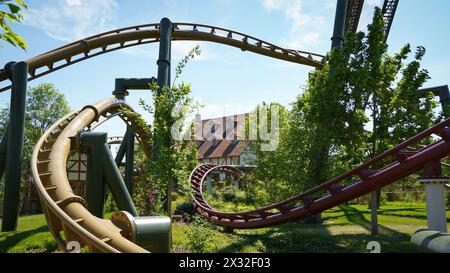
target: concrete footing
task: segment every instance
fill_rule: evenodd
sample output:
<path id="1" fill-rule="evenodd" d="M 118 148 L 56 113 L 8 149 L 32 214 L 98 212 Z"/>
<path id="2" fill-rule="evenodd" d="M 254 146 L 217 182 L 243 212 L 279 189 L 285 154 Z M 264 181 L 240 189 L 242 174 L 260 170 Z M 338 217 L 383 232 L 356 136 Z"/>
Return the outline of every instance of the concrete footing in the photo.
<path id="1" fill-rule="evenodd" d="M 432 230 L 418 230 L 412 235 L 411 239 L 411 243 L 420 249 L 421 251 L 439 253 L 450 253 L 450 234 L 436 231 Z"/>
<path id="2" fill-rule="evenodd" d="M 445 184 L 449 182 L 450 178 L 443 177 L 441 178 L 429 178 L 419 179 L 419 183 L 420 182 L 425 185 L 426 196 L 427 216 L 428 229 L 444 233 L 448 232 L 446 213 L 445 188 Z"/>

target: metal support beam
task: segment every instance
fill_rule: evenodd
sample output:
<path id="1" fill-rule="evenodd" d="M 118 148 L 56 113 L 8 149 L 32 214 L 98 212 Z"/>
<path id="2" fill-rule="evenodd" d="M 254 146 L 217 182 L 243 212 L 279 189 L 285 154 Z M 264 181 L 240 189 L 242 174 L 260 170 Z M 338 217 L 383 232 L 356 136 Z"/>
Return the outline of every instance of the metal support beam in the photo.
<path id="1" fill-rule="evenodd" d="M 442 109 L 443 112 L 445 117 L 448 118 L 450 117 L 450 93 L 448 85 L 442 85 L 444 86 L 439 86 L 428 88 L 419 89 L 419 94 L 424 97 L 427 93 L 432 92 L 435 96 L 439 96 Z"/>
<path id="2" fill-rule="evenodd" d="M 126 96 L 129 94 L 128 90 L 146 90 L 150 89 L 150 84 L 157 81 L 157 79 L 153 77 L 151 78 L 116 78 L 115 81 L 115 90 L 113 91 L 113 95 L 117 96 L 121 94 L 122 96 Z"/>
<path id="3" fill-rule="evenodd" d="M 126 151 L 126 155 L 125 176 L 125 182 L 127 189 L 131 196 L 133 195 L 133 190 L 134 162 L 134 152 L 135 138 L 133 134 L 130 129 L 127 129 L 127 136 Z"/>
<path id="4" fill-rule="evenodd" d="M 166 88 L 170 88 L 171 74 L 171 42 L 172 38 L 173 26 L 172 22 L 167 18 L 163 18 L 160 23 L 160 37 L 159 58 L 157 62 L 158 67 L 158 71 L 157 80 L 159 87 L 159 95 Z M 153 140 L 152 161 L 157 162 L 159 158 L 160 149 L 162 144 L 157 141 L 160 133 L 156 130 L 153 136 Z M 166 205 L 165 209 L 167 210 L 169 217 L 171 214 L 171 201 L 172 181 L 168 181 L 168 185 L 166 191 Z M 155 111 L 155 119 L 157 119 L 159 114 L 156 108 Z"/>
<path id="5" fill-rule="evenodd" d="M 10 110 L 8 137 L 8 143 L 7 147 L 5 169 L 6 167 L 4 197 L 3 210 L 2 231 L 16 231 L 19 211 L 20 191 L 20 184 L 22 172 L 22 159 L 24 132 L 25 110 L 28 71 L 28 64 L 25 62 L 20 62 L 11 66 L 12 68 L 12 84 Z"/>
<path id="6" fill-rule="evenodd" d="M 129 193 L 122 177 L 117 166 L 110 150 L 106 141 L 103 145 L 103 154 L 102 152 L 103 160 L 103 164 L 102 169 L 103 175 L 107 182 L 108 187 L 112 194 L 116 202 L 119 209 L 124 210 L 128 212 L 133 216 L 137 216 L 138 214 L 132 200 L 130 193 Z"/>
<path id="7" fill-rule="evenodd" d="M 105 189 L 105 185 L 104 181 L 106 181 L 108 186 L 119 209 L 129 212 L 132 216 L 137 216 L 137 212 L 132 201 L 132 199 L 128 191 L 107 143 L 107 133 L 87 132 L 89 133 L 82 133 L 80 142 L 83 148 L 89 148 L 88 158 L 87 183 L 86 187 L 88 208 L 90 212 L 98 217 L 102 217 L 103 213 Z"/>
<path id="8" fill-rule="evenodd" d="M 0 181 L 3 177 L 3 175 L 5 170 L 6 162 L 6 158 L 8 133 L 8 127 L 6 127 L 6 129 L 1 139 L 0 146 Z"/>
<path id="9" fill-rule="evenodd" d="M 132 196 L 133 188 L 134 164 L 134 146 L 135 138 L 131 130 L 128 127 L 126 133 L 117 154 L 115 160 L 117 166 L 119 168 L 126 153 L 125 178 L 125 183 L 130 194 Z M 112 94 L 119 99 L 123 99 L 130 94 L 128 90 L 134 89 L 135 90 L 146 90 L 150 89 L 150 84 L 158 81 L 154 76 L 150 78 L 117 78 L 115 81 L 115 89 Z"/>
<path id="10" fill-rule="evenodd" d="M 332 41 L 332 46 L 331 48 L 333 49 L 337 47 L 342 47 L 344 43 L 344 37 L 346 22 L 346 17 L 348 5 L 348 0 L 338 0 L 337 5 L 335 17 L 334 28 L 333 35 L 331 39 Z"/>
<path id="11" fill-rule="evenodd" d="M 115 162 L 118 168 L 119 167 L 122 165 L 123 158 L 125 157 L 125 155 L 127 147 L 127 142 L 128 136 L 127 138 L 128 131 L 129 130 L 127 130 L 124 137 L 122 142 L 116 155 Z"/>
<path id="12" fill-rule="evenodd" d="M 170 81 L 171 75 L 170 71 L 171 67 L 171 42 L 172 38 L 173 26 L 172 22 L 167 18 L 163 18 L 160 23 L 160 41 L 159 54 L 159 58 L 157 62 L 158 67 L 158 71 L 157 80 L 158 84 L 161 88 L 166 87 L 170 87 Z"/>
<path id="13" fill-rule="evenodd" d="M 127 130 L 115 158 L 115 163 L 119 169 L 122 164 L 123 158 L 126 157 L 125 170 L 125 183 L 131 196 L 133 193 L 133 187 L 134 165 L 134 148 L 135 138 L 131 130 L 127 128 Z"/>
<path id="14" fill-rule="evenodd" d="M 96 133 L 92 132 L 82 134 L 81 139 L 81 146 L 88 148 L 87 156 L 86 185 L 86 201 L 90 212 L 97 217 L 102 218 L 104 213 L 104 203 L 105 189 L 105 184 L 102 173 L 102 153 L 103 143 L 105 143 L 107 139 L 106 133 Z"/>
<path id="15" fill-rule="evenodd" d="M 157 82 L 160 88 L 159 92 L 161 93 L 164 88 L 170 88 L 170 84 L 171 56 L 171 41 L 173 29 L 173 25 L 171 21 L 167 18 L 163 18 L 160 23 L 160 37 L 159 58 L 157 62 L 158 67 Z M 153 141 L 152 158 L 153 161 L 158 161 L 158 156 L 160 143 L 157 143 L 157 141 Z M 155 109 L 155 120 L 158 115 L 158 113 Z M 154 139 L 155 140 L 157 136 L 155 135 L 159 132 L 155 132 Z"/>

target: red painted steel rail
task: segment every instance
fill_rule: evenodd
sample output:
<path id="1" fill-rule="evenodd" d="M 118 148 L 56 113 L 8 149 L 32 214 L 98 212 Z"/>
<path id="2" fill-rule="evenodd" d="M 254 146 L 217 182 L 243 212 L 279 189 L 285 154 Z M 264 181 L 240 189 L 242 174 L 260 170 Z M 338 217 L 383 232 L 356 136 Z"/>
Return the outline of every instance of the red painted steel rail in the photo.
<path id="1" fill-rule="evenodd" d="M 190 175 L 191 194 L 196 211 L 208 220 L 216 224 L 235 229 L 246 229 L 267 227 L 292 221 L 321 212 L 395 182 L 425 168 L 426 163 L 439 162 L 450 154 L 450 118 L 411 138 L 357 167 L 322 184 L 285 200 L 265 207 L 249 211 L 239 212 L 219 212 L 207 203 L 202 192 L 202 186 L 205 179 L 211 172 L 222 172 L 229 173 L 234 176 L 238 176 L 240 172 L 236 167 L 224 165 L 206 164 L 198 166 Z M 431 136 L 437 136 L 431 144 L 423 146 L 421 141 L 429 140 Z M 413 151 L 414 147 L 422 147 Z M 375 170 L 375 166 L 380 167 Z M 393 163 L 384 163 L 388 161 Z"/>

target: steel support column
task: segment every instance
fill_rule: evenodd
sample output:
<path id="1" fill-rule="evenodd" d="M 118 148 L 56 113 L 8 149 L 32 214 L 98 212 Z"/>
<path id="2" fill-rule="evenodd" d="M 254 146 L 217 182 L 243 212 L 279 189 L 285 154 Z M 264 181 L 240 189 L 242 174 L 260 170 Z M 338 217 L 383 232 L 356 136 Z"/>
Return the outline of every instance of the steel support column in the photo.
<path id="1" fill-rule="evenodd" d="M 131 196 L 133 195 L 133 188 L 134 166 L 134 152 L 135 138 L 133 134 L 130 129 L 127 129 L 127 134 L 126 139 L 127 137 L 126 150 L 126 154 L 125 175 L 125 182 L 127 189 Z"/>
<path id="2" fill-rule="evenodd" d="M 125 157 L 125 155 L 127 147 L 128 134 L 128 130 L 127 130 L 115 158 L 115 162 L 118 168 L 119 167 L 122 165 L 123 158 Z"/>
<path id="3" fill-rule="evenodd" d="M 167 18 L 163 18 L 160 23 L 160 38 L 159 57 L 157 62 L 158 68 L 157 81 L 159 88 L 159 93 L 163 92 L 164 88 L 170 88 L 171 74 L 170 72 L 171 68 L 171 41 L 173 29 L 173 25 L 171 21 Z M 152 159 L 154 161 L 158 161 L 158 156 L 160 143 L 156 141 L 153 142 Z M 155 118 L 159 115 L 155 108 Z M 154 141 L 158 137 L 154 136 Z M 157 134 L 157 132 L 154 133 Z"/>
<path id="4" fill-rule="evenodd" d="M 8 127 L 6 127 L 6 129 L 1 139 L 0 144 L 0 181 L 3 177 L 3 175 L 5 170 L 6 162 L 6 158 L 8 133 Z"/>
<path id="5" fill-rule="evenodd" d="M 164 88 L 170 88 L 171 74 L 171 41 L 173 29 L 173 25 L 171 21 L 167 18 L 163 18 L 160 23 L 160 37 L 159 58 L 157 62 L 158 67 L 158 71 L 157 80 L 159 87 L 159 93 L 164 92 Z M 154 133 L 153 140 L 152 161 L 157 162 L 159 158 L 160 149 L 162 144 L 158 140 L 160 132 L 156 131 Z M 168 181 L 168 185 L 166 191 L 166 209 L 170 217 L 171 214 L 171 199 L 172 181 Z M 155 119 L 157 119 L 159 114 L 157 109 L 155 109 Z"/>
<path id="6" fill-rule="evenodd" d="M 27 82 L 28 72 L 28 64 L 25 62 L 19 62 L 10 66 L 11 74 L 12 85 L 11 94 L 10 113 L 8 129 L 8 143 L 7 147 L 5 169 L 6 168 L 3 210 L 2 231 L 12 231 L 16 230 L 19 211 L 20 191 L 20 184 L 22 172 L 22 159 L 24 132 L 25 107 L 26 99 Z"/>
<path id="7" fill-rule="evenodd" d="M 130 213 L 131 215 L 136 216 L 138 215 L 130 194 L 128 191 L 126 186 L 113 157 L 106 141 L 103 145 L 103 150 L 102 154 L 103 158 L 103 165 L 102 169 L 103 175 L 106 179 L 108 187 L 110 190 L 116 202 L 119 209 L 124 210 Z"/>
<path id="8" fill-rule="evenodd" d="M 348 4 L 348 0 L 338 0 L 337 3 L 334 26 L 333 35 L 331 39 L 332 41 L 332 49 L 343 46 L 344 42 L 345 27 L 347 10 Z"/>
<path id="9" fill-rule="evenodd" d="M 167 18 L 163 18 L 160 23 L 160 41 L 159 54 L 159 58 L 157 62 L 158 67 L 158 71 L 157 80 L 158 84 L 161 88 L 166 87 L 170 87 L 170 80 L 171 72 L 170 74 L 171 64 L 171 42 L 173 29 L 173 25 L 171 21 Z"/>
<path id="10" fill-rule="evenodd" d="M 107 133 L 100 133 L 92 132 L 90 133 L 85 133 L 81 135 L 81 146 L 88 148 L 87 157 L 86 189 L 86 199 L 89 211 L 94 215 L 100 218 L 103 218 L 104 210 L 105 183 L 103 179 L 102 168 L 102 159 L 103 145 L 107 140 Z"/>
<path id="11" fill-rule="evenodd" d="M 87 197 L 88 207 L 91 212 L 98 217 L 103 216 L 104 199 L 105 191 L 105 181 L 119 209 L 129 212 L 132 216 L 137 216 L 137 212 L 133 203 L 131 196 L 128 191 L 107 143 L 107 133 L 90 132 L 81 134 L 81 145 L 84 147 L 89 149 L 90 158 L 88 158 L 88 176 L 86 188 L 87 190 Z M 89 172 L 93 172 L 90 177 Z M 92 169 L 94 165 L 96 169 Z"/>

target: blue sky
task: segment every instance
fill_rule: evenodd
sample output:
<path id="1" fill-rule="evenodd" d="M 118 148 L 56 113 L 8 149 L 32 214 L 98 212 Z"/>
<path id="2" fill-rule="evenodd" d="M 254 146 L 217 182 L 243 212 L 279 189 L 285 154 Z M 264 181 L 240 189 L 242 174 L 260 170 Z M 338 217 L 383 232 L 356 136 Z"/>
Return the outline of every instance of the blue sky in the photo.
<path id="1" fill-rule="evenodd" d="M 5 44 L 0 49 L 0 66 L 12 60 L 24 60 L 86 36 L 117 28 L 139 24 L 159 22 L 162 17 L 168 17 L 175 22 L 193 22 L 219 26 L 242 32 L 282 46 L 324 54 L 329 50 L 336 3 L 334 0 L 124 0 L 28 0 L 29 10 L 25 15 L 25 22 L 21 25 L 13 25 L 13 29 L 25 38 L 29 45 L 27 52 Z M 200 112 L 204 118 L 243 113 L 252 110 L 258 103 L 275 101 L 288 106 L 300 92 L 300 87 L 305 84 L 308 72 L 311 68 L 276 60 L 216 44 L 201 42 L 202 56 L 188 65 L 181 79 L 192 84 L 192 96 L 205 106 Z M 116 77 L 145 77 L 156 76 L 157 43 L 114 52 L 72 66 L 31 82 L 30 87 L 46 81 L 52 83 L 67 97 L 72 110 L 110 96 Z M 450 1 L 442 0 L 425 1 L 421 0 L 401 0 L 389 39 L 390 51 L 395 52 L 407 42 L 414 47 L 423 46 L 428 50 L 422 65 L 429 70 L 432 78 L 426 85 L 431 86 L 447 84 L 450 73 L 450 56 L 448 52 L 450 36 L 450 19 L 447 14 L 450 9 Z M 366 0 L 359 28 L 363 30 L 370 21 L 374 7 L 381 4 L 382 0 Z M 173 42 L 174 64 L 197 43 L 193 42 Z M 151 102 L 151 94 L 146 91 L 134 91 L 127 100 L 135 107 L 139 97 Z M 121 135 L 124 129 L 119 123 L 115 122 L 108 126 L 111 135 Z M 0 106 L 4 107 L 9 101 L 9 91 L 0 94 Z"/>

